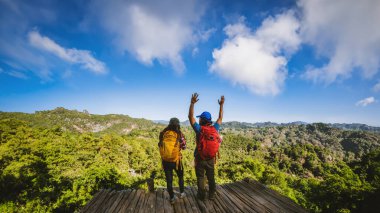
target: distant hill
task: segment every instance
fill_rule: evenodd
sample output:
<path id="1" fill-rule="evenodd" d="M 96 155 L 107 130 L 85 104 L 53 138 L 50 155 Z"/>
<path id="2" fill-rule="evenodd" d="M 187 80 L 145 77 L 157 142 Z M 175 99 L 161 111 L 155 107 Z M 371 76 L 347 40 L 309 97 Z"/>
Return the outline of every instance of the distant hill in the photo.
<path id="1" fill-rule="evenodd" d="M 298 121 L 286 123 L 266 122 L 257 122 L 253 123 L 245 122 L 233 121 L 229 121 L 231 122 L 223 122 L 223 128 L 236 129 L 258 128 L 265 127 L 289 126 L 301 125 L 314 124 L 301 121 Z M 357 123 L 353 123 L 349 124 L 347 123 L 322 123 L 325 124 L 331 127 L 346 130 L 352 130 L 367 131 L 380 133 L 380 127 L 369 126 L 369 125 Z M 154 123 L 167 125 L 170 121 L 162 120 L 153 120 Z M 187 120 L 182 122 L 181 123 L 182 126 L 190 126 L 190 122 Z"/>
<path id="2" fill-rule="evenodd" d="M 151 120 L 131 118 L 127 115 L 115 114 L 101 115 L 91 114 L 87 111 L 68 110 L 62 107 L 58 107 L 52 110 L 37 111 L 34 113 L 8 112 L 0 112 L 0 119 L 16 119 L 29 122 L 36 127 L 44 127 L 48 128 L 56 126 L 64 130 L 82 133 L 85 132 L 92 132 L 96 133 L 103 132 L 112 132 L 122 134 L 130 133 L 129 132 L 134 129 L 144 129 L 149 128 L 155 125 Z"/>
<path id="3" fill-rule="evenodd" d="M 260 127 L 269 127 L 284 126 L 305 125 L 309 124 L 310 123 L 299 121 L 298 121 L 287 123 L 264 122 L 251 123 L 243 122 L 233 121 L 231 122 L 227 122 L 223 123 L 223 127 L 225 128 L 238 129 L 255 128 Z M 355 123 L 350 124 L 344 123 L 322 123 L 324 124 L 331 127 L 336 128 L 347 130 L 354 130 L 367 131 L 380 133 L 380 127 L 368 126 L 370 125 Z"/>

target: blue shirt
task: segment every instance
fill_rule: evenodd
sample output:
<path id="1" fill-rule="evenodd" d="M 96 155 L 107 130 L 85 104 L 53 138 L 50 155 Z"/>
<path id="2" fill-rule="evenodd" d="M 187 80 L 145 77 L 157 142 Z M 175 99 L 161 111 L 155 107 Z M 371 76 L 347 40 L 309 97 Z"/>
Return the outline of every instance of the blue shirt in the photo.
<path id="1" fill-rule="evenodd" d="M 201 127 L 196 121 L 193 126 L 192 124 L 193 129 L 196 133 L 196 140 L 198 143 L 199 137 L 199 135 L 201 131 Z M 220 126 L 219 124 L 215 122 L 213 126 L 214 126 L 217 131 L 219 132 Z M 197 145 L 194 151 L 194 157 L 196 157 L 198 151 L 197 150 Z"/>

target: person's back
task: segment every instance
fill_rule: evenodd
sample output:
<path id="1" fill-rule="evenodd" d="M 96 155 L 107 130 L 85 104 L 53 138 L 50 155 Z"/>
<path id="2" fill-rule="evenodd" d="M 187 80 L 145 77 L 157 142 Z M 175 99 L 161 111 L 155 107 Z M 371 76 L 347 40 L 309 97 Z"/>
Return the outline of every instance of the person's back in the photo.
<path id="1" fill-rule="evenodd" d="M 167 184 L 167 188 L 170 198 L 171 203 L 174 203 L 176 199 L 173 189 L 172 185 L 173 177 L 173 169 L 176 173 L 179 181 L 180 195 L 181 198 L 185 196 L 184 189 L 183 167 L 182 160 L 181 150 L 186 149 L 186 142 L 184 136 L 180 130 L 180 126 L 178 118 L 171 118 L 168 126 L 160 133 L 159 140 L 159 148 L 162 161 L 162 165 L 164 170 Z"/>
<path id="2" fill-rule="evenodd" d="M 224 96 L 222 96 L 220 100 L 218 100 L 219 106 L 220 104 L 219 116 L 216 122 L 212 125 L 212 118 L 210 113 L 206 111 L 197 117 L 199 118 L 199 123 L 197 123 L 194 117 L 194 105 L 198 100 L 198 94 L 196 93 L 192 95 L 191 102 L 189 110 L 189 120 L 193 128 L 196 133 L 196 148 L 194 151 L 195 163 L 195 167 L 197 179 L 198 191 L 198 199 L 205 200 L 205 185 L 204 181 L 205 172 L 207 177 L 209 185 L 209 199 L 213 200 L 215 196 L 216 188 L 214 170 L 216 158 L 221 141 L 218 131 L 219 133 L 220 124 L 222 123 L 223 113 Z"/>

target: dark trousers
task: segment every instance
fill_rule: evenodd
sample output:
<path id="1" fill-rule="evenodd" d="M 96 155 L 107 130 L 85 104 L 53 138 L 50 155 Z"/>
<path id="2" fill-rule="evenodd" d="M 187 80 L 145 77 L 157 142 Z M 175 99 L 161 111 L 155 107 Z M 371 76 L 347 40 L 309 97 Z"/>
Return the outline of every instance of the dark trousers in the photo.
<path id="1" fill-rule="evenodd" d="M 215 163 L 215 159 L 206 160 L 196 159 L 196 163 L 195 167 L 197 179 L 198 193 L 198 195 L 202 200 L 205 196 L 205 172 L 208 181 L 209 187 L 209 196 L 213 196 L 215 194 L 216 188 L 214 170 Z"/>
<path id="2" fill-rule="evenodd" d="M 179 184 L 180 191 L 181 193 L 184 192 L 184 182 L 183 173 L 184 175 L 182 163 L 181 161 L 180 164 L 178 167 L 178 170 L 176 167 L 176 163 L 174 162 L 168 162 L 162 161 L 163 167 L 164 168 L 167 185 L 167 189 L 171 198 L 173 198 L 174 197 L 173 186 L 172 187 L 173 181 L 173 169 L 176 173 L 179 181 L 178 185 Z"/>

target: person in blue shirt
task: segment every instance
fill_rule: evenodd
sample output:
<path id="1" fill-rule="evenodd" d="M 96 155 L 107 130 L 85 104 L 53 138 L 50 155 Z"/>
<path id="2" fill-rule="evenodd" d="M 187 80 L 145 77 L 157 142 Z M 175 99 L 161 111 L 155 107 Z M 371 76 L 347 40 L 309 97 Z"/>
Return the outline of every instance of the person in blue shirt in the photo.
<path id="1" fill-rule="evenodd" d="M 204 200 L 206 195 L 205 192 L 205 172 L 209 185 L 209 199 L 214 201 L 215 197 L 216 188 L 214 171 L 215 163 L 215 159 L 209 159 L 203 160 L 200 156 L 198 152 L 196 146 L 194 153 L 195 163 L 195 167 L 197 179 L 198 192 L 197 196 L 200 200 Z M 197 116 L 199 119 L 199 124 L 194 117 L 194 107 L 195 103 L 199 100 L 198 97 L 199 95 L 197 93 L 193 93 L 191 99 L 191 103 L 189 109 L 189 113 L 188 117 L 191 125 L 196 134 L 196 140 L 198 145 L 201 128 L 201 126 L 209 126 L 213 125 L 215 128 L 218 132 L 223 118 L 223 114 L 224 96 L 221 96 L 221 98 L 218 102 L 220 106 L 219 112 L 219 116 L 216 122 L 213 124 L 211 114 L 205 110 L 201 115 Z"/>

